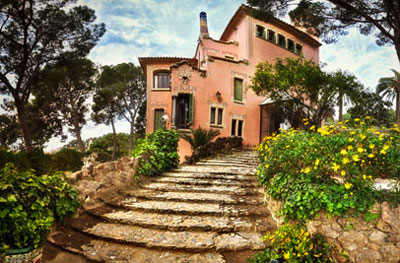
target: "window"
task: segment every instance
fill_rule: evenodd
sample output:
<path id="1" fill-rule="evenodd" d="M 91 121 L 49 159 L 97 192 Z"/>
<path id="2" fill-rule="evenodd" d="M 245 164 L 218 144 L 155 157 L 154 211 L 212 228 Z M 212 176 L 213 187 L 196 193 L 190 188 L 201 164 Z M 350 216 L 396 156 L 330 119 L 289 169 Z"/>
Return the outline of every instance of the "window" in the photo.
<path id="1" fill-rule="evenodd" d="M 176 99 L 175 126 L 179 129 L 186 129 L 190 127 L 193 123 L 193 94 L 179 94 Z"/>
<path id="2" fill-rule="evenodd" d="M 231 131 L 231 135 L 233 136 L 237 136 L 242 137 L 243 131 L 242 133 L 243 127 L 243 120 L 233 119 L 232 118 Z"/>
<path id="3" fill-rule="evenodd" d="M 158 72 L 154 73 L 154 89 L 170 89 L 170 73 L 168 72 Z"/>
<path id="4" fill-rule="evenodd" d="M 217 123 L 218 125 L 222 125 L 223 111 L 223 109 L 222 108 L 218 108 L 218 114 Z"/>
<path id="5" fill-rule="evenodd" d="M 164 114 L 164 110 L 162 109 L 155 109 L 154 118 L 154 131 L 161 129 L 165 128 L 164 127 L 163 122 L 162 124 L 161 118 Z"/>
<path id="6" fill-rule="evenodd" d="M 303 49 L 302 45 L 298 44 L 296 44 L 296 54 L 301 55 L 302 55 L 302 51 Z"/>
<path id="7" fill-rule="evenodd" d="M 262 38 L 266 39 L 265 38 L 265 31 L 264 27 L 257 25 L 256 28 L 256 36 Z"/>
<path id="8" fill-rule="evenodd" d="M 279 34 L 278 35 L 278 44 L 283 47 L 286 47 L 286 39 L 283 35 Z"/>
<path id="9" fill-rule="evenodd" d="M 216 125 L 221 126 L 223 121 L 223 108 L 213 107 L 211 107 L 210 118 L 210 124 L 212 125 Z"/>
<path id="10" fill-rule="evenodd" d="M 267 37 L 268 40 L 274 43 L 276 42 L 276 36 L 274 31 L 270 30 L 268 30 Z"/>
<path id="11" fill-rule="evenodd" d="M 234 101 L 242 101 L 243 99 L 242 93 L 243 81 L 242 79 L 235 78 L 234 81 Z"/>
<path id="12" fill-rule="evenodd" d="M 287 48 L 293 52 L 295 52 L 295 44 L 293 40 L 289 39 L 287 41 Z"/>

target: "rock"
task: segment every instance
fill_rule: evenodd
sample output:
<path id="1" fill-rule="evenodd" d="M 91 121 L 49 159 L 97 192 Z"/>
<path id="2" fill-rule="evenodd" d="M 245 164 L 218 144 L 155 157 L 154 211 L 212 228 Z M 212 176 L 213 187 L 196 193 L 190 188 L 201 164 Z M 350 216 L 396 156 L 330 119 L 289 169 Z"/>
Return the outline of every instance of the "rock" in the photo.
<path id="1" fill-rule="evenodd" d="M 378 230 L 375 230 L 370 234 L 369 239 L 370 241 L 375 243 L 378 244 L 382 244 L 386 242 L 387 242 L 387 235 L 384 233 Z"/>
<path id="2" fill-rule="evenodd" d="M 382 257 L 380 253 L 376 251 L 366 248 L 358 248 L 358 249 L 354 251 L 353 256 L 350 257 L 355 259 L 353 259 L 353 260 L 358 263 L 374 263 L 381 262 Z"/>

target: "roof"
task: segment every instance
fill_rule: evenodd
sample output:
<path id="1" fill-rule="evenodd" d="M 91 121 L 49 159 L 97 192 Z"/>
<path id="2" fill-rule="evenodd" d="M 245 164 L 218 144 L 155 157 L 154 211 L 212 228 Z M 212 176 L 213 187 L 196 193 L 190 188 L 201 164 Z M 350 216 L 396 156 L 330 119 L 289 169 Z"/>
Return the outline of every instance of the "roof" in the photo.
<path id="1" fill-rule="evenodd" d="M 197 65 L 198 61 L 196 58 L 175 57 L 174 57 L 139 57 L 138 59 L 146 78 L 146 66 L 150 64 L 172 64 L 183 61 L 187 61 L 191 64 Z"/>
<path id="2" fill-rule="evenodd" d="M 264 21 L 275 25 L 295 35 L 312 46 L 316 47 L 320 47 L 321 43 L 308 34 L 300 30 L 292 25 L 285 22 L 277 18 L 273 17 L 269 17 L 268 20 L 264 20 Z M 220 38 L 221 41 L 228 41 L 227 37 L 234 27 L 240 20 L 244 15 L 248 15 L 254 17 L 252 13 L 255 9 L 251 7 L 247 6 L 243 4 L 239 8 L 235 13 L 229 22 L 225 29 Z"/>

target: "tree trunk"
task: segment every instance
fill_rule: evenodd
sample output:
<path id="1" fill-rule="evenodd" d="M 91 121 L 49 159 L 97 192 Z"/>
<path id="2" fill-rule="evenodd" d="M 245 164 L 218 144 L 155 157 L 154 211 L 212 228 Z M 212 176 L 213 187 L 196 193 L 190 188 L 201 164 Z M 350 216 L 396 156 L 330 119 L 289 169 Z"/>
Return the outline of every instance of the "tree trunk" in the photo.
<path id="1" fill-rule="evenodd" d="M 17 107 L 18 120 L 20 127 L 22 131 L 24 140 L 25 148 L 28 151 L 32 151 L 33 149 L 33 145 L 30 131 L 28 125 L 26 117 L 26 113 L 25 106 L 23 103 L 15 101 L 16 109 Z"/>
<path id="2" fill-rule="evenodd" d="M 72 106 L 72 110 L 73 124 L 76 137 L 79 150 L 83 153 L 85 152 L 85 147 L 81 137 L 81 128 L 80 128 L 78 115 L 75 109 Z"/>
<path id="3" fill-rule="evenodd" d="M 111 123 L 113 132 L 113 145 L 112 156 L 112 160 L 115 160 L 115 158 L 117 143 L 116 132 L 113 119 L 111 119 Z"/>
<path id="4" fill-rule="evenodd" d="M 396 122 L 400 127 L 400 92 L 398 91 L 396 91 Z"/>
<path id="5" fill-rule="evenodd" d="M 339 122 L 342 122 L 343 120 L 343 96 L 341 93 L 339 96 L 339 114 L 338 118 Z"/>
<path id="6" fill-rule="evenodd" d="M 394 44 L 396 51 L 399 63 L 400 61 L 400 36 L 399 36 L 395 39 Z"/>
<path id="7" fill-rule="evenodd" d="M 134 130 L 133 122 L 131 122 L 130 127 L 130 133 L 129 146 L 129 150 L 128 154 L 130 155 L 131 151 L 132 153 L 133 148 L 133 144 Z"/>

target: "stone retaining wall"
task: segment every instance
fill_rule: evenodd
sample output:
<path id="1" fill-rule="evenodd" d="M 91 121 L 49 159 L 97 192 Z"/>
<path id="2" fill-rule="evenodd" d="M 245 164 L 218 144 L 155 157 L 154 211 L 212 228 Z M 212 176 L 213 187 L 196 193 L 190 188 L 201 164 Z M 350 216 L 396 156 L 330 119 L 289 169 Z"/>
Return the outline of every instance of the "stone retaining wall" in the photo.
<path id="1" fill-rule="evenodd" d="M 353 218 L 333 217 L 329 218 L 325 215 L 321 213 L 319 218 L 308 222 L 306 226 L 308 230 L 311 234 L 320 233 L 326 237 L 330 243 L 335 245 L 338 254 L 335 258 L 337 262 L 346 262 L 345 258 L 338 255 L 343 252 L 347 254 L 352 262 L 359 263 L 374 263 L 378 262 L 391 263 L 400 262 L 400 206 L 396 207 L 390 207 L 386 201 L 381 204 L 375 204 L 371 212 L 378 214 L 379 218 L 368 223 L 362 215 Z M 268 203 L 268 207 L 278 225 L 283 224 L 283 218 L 277 216 L 277 212 L 281 206 L 281 202 L 266 197 L 265 199 Z"/>
<path id="2" fill-rule="evenodd" d="M 118 160 L 99 164 L 91 163 L 81 170 L 73 173 L 65 173 L 66 180 L 78 190 L 81 205 L 84 209 L 95 206 L 99 203 L 99 198 L 106 196 L 110 193 L 117 192 L 123 190 L 126 186 L 137 183 L 134 179 L 135 172 L 139 162 L 139 158 L 134 159 L 129 157 L 124 157 Z"/>

